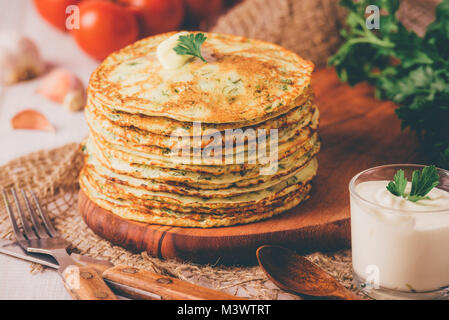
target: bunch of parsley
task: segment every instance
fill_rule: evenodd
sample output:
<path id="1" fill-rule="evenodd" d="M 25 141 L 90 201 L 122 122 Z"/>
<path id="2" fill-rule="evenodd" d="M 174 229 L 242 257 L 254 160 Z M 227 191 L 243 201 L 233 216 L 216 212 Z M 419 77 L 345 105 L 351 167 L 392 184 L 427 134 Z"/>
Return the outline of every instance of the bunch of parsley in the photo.
<path id="1" fill-rule="evenodd" d="M 347 29 L 342 30 L 342 35 L 346 40 L 335 55 L 329 59 L 329 65 L 334 66 L 341 80 L 353 85 L 359 82 L 368 81 L 376 86 L 376 97 L 391 100 L 397 104 L 396 114 L 402 121 L 402 128 L 409 128 L 417 134 L 426 153 L 442 167 L 449 168 L 449 0 L 443 0 L 437 7 L 435 21 L 428 26 L 424 36 L 420 37 L 412 31 L 407 30 L 397 18 L 396 13 L 399 7 L 399 0 L 360 0 L 356 2 L 349 0 L 343 0 L 339 3 L 349 10 L 347 18 Z M 368 5 L 377 5 L 381 11 L 379 30 L 374 29 L 370 30 L 366 27 L 365 10 Z"/>

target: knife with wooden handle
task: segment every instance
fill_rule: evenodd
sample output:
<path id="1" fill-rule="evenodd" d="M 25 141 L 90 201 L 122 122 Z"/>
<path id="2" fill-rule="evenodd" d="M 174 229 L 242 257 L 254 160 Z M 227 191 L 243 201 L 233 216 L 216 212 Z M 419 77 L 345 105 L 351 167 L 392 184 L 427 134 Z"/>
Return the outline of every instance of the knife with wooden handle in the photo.
<path id="1" fill-rule="evenodd" d="M 243 298 L 236 297 L 228 294 L 207 288 L 192 284 L 191 283 L 167 276 L 163 276 L 144 270 L 124 265 L 119 265 L 108 269 L 103 272 L 103 278 L 106 280 L 121 284 L 126 284 L 131 287 L 146 292 L 150 292 L 156 295 L 156 299 L 165 300 L 242 300 Z"/>
<path id="2" fill-rule="evenodd" d="M 178 300 L 182 299 L 203 300 L 240 300 L 244 298 L 234 296 L 218 291 L 196 285 L 174 278 L 160 275 L 141 269 L 123 265 L 115 266 L 108 261 L 88 257 L 76 254 L 71 254 L 72 258 L 81 265 L 94 269 L 99 274 L 112 290 L 116 294 L 133 299 L 148 300 Z M 58 270 L 59 265 L 50 257 L 46 255 L 26 253 L 16 242 L 0 239 L 0 252 L 12 256 L 25 260 L 41 264 Z"/>

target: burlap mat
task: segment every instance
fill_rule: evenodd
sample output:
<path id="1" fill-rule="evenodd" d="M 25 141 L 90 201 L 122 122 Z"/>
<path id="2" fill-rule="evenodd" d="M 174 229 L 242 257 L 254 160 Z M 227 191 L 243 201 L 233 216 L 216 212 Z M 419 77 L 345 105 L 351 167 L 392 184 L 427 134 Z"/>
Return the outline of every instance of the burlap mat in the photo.
<path id="1" fill-rule="evenodd" d="M 146 253 L 138 254 L 133 254 L 122 248 L 115 246 L 95 235 L 86 225 L 79 214 L 77 204 L 79 188 L 77 178 L 83 162 L 83 158 L 78 144 L 72 143 L 56 149 L 38 151 L 12 161 L 0 167 L 0 185 L 5 188 L 13 187 L 20 188 L 25 187 L 35 190 L 39 197 L 45 210 L 49 215 L 61 235 L 73 244 L 74 251 L 93 257 L 106 259 L 116 264 L 126 264 L 146 269 L 164 275 L 169 275 L 201 285 L 245 297 L 256 299 L 297 299 L 297 297 L 278 289 L 265 275 L 259 267 L 229 267 L 206 265 L 200 265 L 172 260 L 162 260 L 148 256 Z M 310 259 L 330 272 L 347 286 L 351 287 L 351 272 L 349 251 L 344 251 L 331 256 L 318 253 L 310 255 Z M 12 233 L 3 202 L 0 205 L 0 238 L 13 239 Z M 32 265 L 32 272 L 38 272 L 44 270 L 42 266 Z"/>
<path id="2" fill-rule="evenodd" d="M 18 188 L 26 187 L 34 190 L 40 199 L 43 206 L 61 235 L 73 244 L 73 251 L 93 257 L 106 259 L 116 264 L 125 264 L 146 269 L 164 275 L 169 275 L 201 285 L 237 295 L 254 299 L 297 299 L 298 297 L 278 289 L 265 275 L 259 267 L 230 267 L 207 265 L 200 265 L 172 260 L 162 260 L 148 256 L 145 252 L 140 254 L 133 254 L 98 237 L 89 229 L 80 216 L 77 205 L 79 187 L 77 179 L 84 159 L 77 143 L 71 143 L 56 149 L 39 151 L 14 160 L 0 167 L 0 186 L 7 188 L 14 186 Z M 317 253 L 310 255 L 310 259 L 328 271 L 348 287 L 352 287 L 351 278 L 350 256 L 348 251 L 344 251 L 331 255 Z M 9 223 L 3 202 L 0 202 L 0 238 L 13 239 L 12 230 Z M 43 271 L 44 267 L 33 264 L 31 271 L 37 273 Z"/>
<path id="3" fill-rule="evenodd" d="M 345 12 L 335 0 L 247 0 L 239 4 L 218 20 L 212 31 L 239 35 L 262 40 L 273 42 L 298 53 L 303 57 L 314 61 L 317 66 L 325 65 L 328 57 L 336 50 L 341 40 L 339 34 Z"/>
<path id="4" fill-rule="evenodd" d="M 49 214 L 59 232 L 72 244 L 77 252 L 94 257 L 106 259 L 116 264 L 121 263 L 143 268 L 164 275 L 169 275 L 201 285 L 244 297 L 256 299 L 297 299 L 298 297 L 278 289 L 264 274 L 259 267 L 228 267 L 208 265 L 199 265 L 171 260 L 162 260 L 148 256 L 146 253 L 133 254 L 98 237 L 86 226 L 79 215 L 77 204 L 79 187 L 77 179 L 83 160 L 78 144 L 74 143 L 55 149 L 36 152 L 12 161 L 0 168 L 0 186 L 7 188 L 12 186 L 32 188 L 37 193 L 45 209 Z M 275 42 L 293 50 L 314 61 L 318 66 L 324 65 L 328 56 L 334 52 L 340 42 L 339 33 L 344 13 L 337 5 L 336 0 L 246 0 L 219 19 L 212 31 L 232 33 Z M 346 250 L 331 254 L 319 253 L 310 254 L 308 258 L 326 270 L 344 285 L 353 290 L 350 251 Z M 433 9 L 438 0 L 419 1 L 408 0 L 401 9 L 400 15 L 407 26 L 422 34 L 425 27 L 433 18 Z M 0 203 L 0 238 L 13 238 L 3 203 Z M 40 272 L 44 268 L 32 264 L 32 272 Z"/>

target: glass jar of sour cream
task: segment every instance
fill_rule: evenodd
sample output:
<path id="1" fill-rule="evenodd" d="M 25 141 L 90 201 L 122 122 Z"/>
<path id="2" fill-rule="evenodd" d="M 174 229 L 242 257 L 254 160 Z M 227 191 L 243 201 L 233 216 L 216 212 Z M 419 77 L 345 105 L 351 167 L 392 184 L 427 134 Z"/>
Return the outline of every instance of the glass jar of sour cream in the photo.
<path id="1" fill-rule="evenodd" d="M 385 188 L 398 170 L 403 169 L 408 182 L 406 192 L 410 190 L 411 173 L 416 170 L 422 170 L 424 166 L 404 164 L 380 166 L 366 170 L 356 175 L 349 184 L 350 195 L 352 258 L 355 283 L 370 296 L 374 298 L 398 299 L 433 299 L 449 297 L 449 172 L 439 168 L 440 184 L 431 190 L 426 199 L 415 202 L 394 195 Z"/>

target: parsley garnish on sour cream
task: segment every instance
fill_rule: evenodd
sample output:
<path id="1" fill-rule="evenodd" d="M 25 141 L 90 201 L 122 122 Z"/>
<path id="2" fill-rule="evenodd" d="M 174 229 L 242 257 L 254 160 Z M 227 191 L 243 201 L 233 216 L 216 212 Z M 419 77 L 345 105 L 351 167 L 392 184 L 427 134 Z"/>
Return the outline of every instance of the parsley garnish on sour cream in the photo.
<path id="1" fill-rule="evenodd" d="M 390 181 L 386 188 L 391 193 L 396 196 L 402 197 L 410 201 L 415 202 L 424 199 L 430 199 L 427 195 L 431 190 L 439 184 L 440 180 L 436 167 L 434 165 L 425 167 L 420 171 L 418 170 L 413 171 L 412 176 L 412 184 L 410 193 L 406 194 L 405 190 L 408 182 L 406 178 L 403 170 L 398 170 L 394 177 L 394 181 Z"/>

